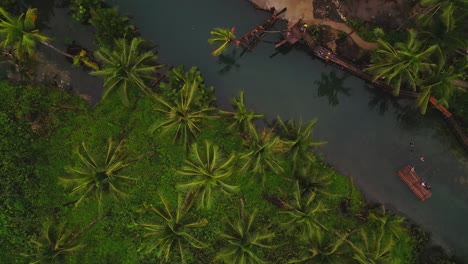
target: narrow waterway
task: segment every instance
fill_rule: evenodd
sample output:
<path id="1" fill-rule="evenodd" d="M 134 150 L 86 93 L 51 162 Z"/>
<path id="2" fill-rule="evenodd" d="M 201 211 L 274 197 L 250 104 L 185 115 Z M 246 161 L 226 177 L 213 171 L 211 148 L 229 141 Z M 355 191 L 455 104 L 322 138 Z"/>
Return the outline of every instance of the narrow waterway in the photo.
<path id="1" fill-rule="evenodd" d="M 108 3 L 118 5 L 123 13 L 132 15 L 143 36 L 158 45 L 161 62 L 173 65 L 183 64 L 187 67 L 198 65 L 208 84 L 215 86 L 219 105 L 227 105 L 230 97 L 237 95 L 240 89 L 245 90 L 246 104 L 257 112 L 265 113 L 270 119 L 278 115 L 284 118 L 319 119 L 315 132 L 315 137 L 330 142 L 318 151 L 322 157 L 339 171 L 351 177 L 369 201 L 385 204 L 430 231 L 435 242 L 444 246 L 459 255 L 468 256 L 468 163 L 467 157 L 437 113 L 429 113 L 424 117 L 420 116 L 408 100 L 395 100 L 367 86 L 364 82 L 333 67 L 328 66 L 297 51 L 272 56 L 275 51 L 272 43 L 261 43 L 253 52 L 244 54 L 239 60 L 240 49 L 232 56 L 227 56 L 221 61 L 209 55 L 213 47 L 206 42 L 213 27 L 230 27 L 235 25 L 237 35 L 242 35 L 264 20 L 268 15 L 255 9 L 246 1 L 235 0 L 167 1 L 141 0 L 137 1 L 112 0 Z M 415 166 L 418 173 L 432 184 L 433 196 L 424 203 L 420 202 L 399 179 L 396 174 L 397 169 L 409 164 Z M 277 41 L 279 36 L 271 36 L 270 40 Z M 413 150 L 409 145 L 410 141 L 415 143 Z M 424 163 L 418 159 L 424 155 Z"/>

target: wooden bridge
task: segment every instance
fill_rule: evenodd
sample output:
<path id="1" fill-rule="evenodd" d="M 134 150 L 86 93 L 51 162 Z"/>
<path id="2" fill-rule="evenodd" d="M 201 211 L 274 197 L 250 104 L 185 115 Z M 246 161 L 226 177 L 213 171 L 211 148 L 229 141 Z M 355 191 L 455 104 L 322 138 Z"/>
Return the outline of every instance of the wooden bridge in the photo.
<path id="1" fill-rule="evenodd" d="M 397 173 L 401 180 L 408 185 L 408 186 L 413 192 L 421 201 L 425 201 L 427 198 L 431 197 L 432 194 L 429 187 L 423 185 L 423 182 L 416 173 L 410 166 L 406 166 Z"/>

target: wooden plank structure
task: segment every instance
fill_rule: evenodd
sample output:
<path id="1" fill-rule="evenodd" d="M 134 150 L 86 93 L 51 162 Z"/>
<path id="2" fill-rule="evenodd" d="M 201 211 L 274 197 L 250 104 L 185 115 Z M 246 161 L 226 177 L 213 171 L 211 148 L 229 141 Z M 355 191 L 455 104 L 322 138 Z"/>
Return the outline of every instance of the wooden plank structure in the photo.
<path id="1" fill-rule="evenodd" d="M 269 29 L 274 26 L 274 25 L 277 21 L 279 18 L 278 16 L 282 13 L 286 11 L 286 7 L 279 12 L 277 14 L 276 12 L 273 8 L 271 11 L 271 16 L 263 23 L 256 27 L 239 39 L 239 44 L 243 45 L 245 47 L 244 52 L 247 50 L 249 51 L 255 47 L 258 43 L 266 34 Z"/>
<path id="2" fill-rule="evenodd" d="M 410 166 L 406 166 L 397 173 L 401 180 L 408 185 L 408 186 L 413 192 L 421 201 L 425 201 L 427 198 L 431 197 L 432 194 L 428 187 L 423 186 L 422 184 L 423 182 L 416 173 Z"/>
<path id="3" fill-rule="evenodd" d="M 303 38 L 304 32 L 305 32 L 305 28 L 303 27 L 304 23 L 300 20 L 285 32 L 283 34 L 283 40 L 278 43 L 275 44 L 275 48 L 279 48 L 281 46 L 286 43 L 288 43 L 291 45 L 293 45 Z"/>

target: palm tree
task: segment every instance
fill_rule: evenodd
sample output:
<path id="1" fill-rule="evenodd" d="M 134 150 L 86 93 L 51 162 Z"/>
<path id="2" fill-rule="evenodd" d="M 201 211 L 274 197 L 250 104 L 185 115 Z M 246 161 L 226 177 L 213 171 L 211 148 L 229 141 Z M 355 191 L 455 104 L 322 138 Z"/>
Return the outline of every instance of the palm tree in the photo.
<path id="1" fill-rule="evenodd" d="M 255 209 L 251 215 L 240 213 L 239 218 L 232 221 L 228 219 L 226 230 L 219 235 L 227 245 L 220 250 L 215 259 L 216 260 L 222 260 L 226 263 L 246 264 L 267 263 L 258 256 L 258 249 L 263 248 L 267 249 L 275 247 L 268 242 L 274 237 L 274 233 L 268 231 L 269 226 L 262 226 L 256 225 L 255 218 L 257 211 Z"/>
<path id="2" fill-rule="evenodd" d="M 177 140 L 182 139 L 184 146 L 187 148 L 191 139 L 196 137 L 196 136 L 200 130 L 198 124 L 207 119 L 213 118 L 207 114 L 215 109 L 211 107 L 207 107 L 197 106 L 196 101 L 196 95 L 199 88 L 199 83 L 195 80 L 190 83 L 185 83 L 179 94 L 179 99 L 175 102 L 168 102 L 158 96 L 155 96 L 156 100 L 160 103 L 160 107 L 156 108 L 156 110 L 167 115 L 167 121 L 160 123 L 155 123 L 149 128 L 149 132 L 152 133 L 162 127 L 163 133 L 167 133 L 169 131 L 175 131 L 174 136 L 174 142 Z"/>
<path id="3" fill-rule="evenodd" d="M 207 87 L 204 82 L 204 79 L 200 71 L 197 67 L 192 67 L 187 71 L 185 70 L 183 65 L 180 65 L 167 72 L 166 76 L 168 81 L 166 82 L 162 82 L 159 86 L 159 95 L 167 101 L 176 102 L 179 100 L 180 93 L 184 86 L 184 85 L 188 85 L 194 82 L 198 83 L 198 87 L 195 92 L 194 105 L 201 108 L 211 106 L 215 100 L 213 87 Z"/>
<path id="4" fill-rule="evenodd" d="M 434 96 L 438 99 L 438 104 L 444 105 L 445 107 L 449 107 L 448 102 L 452 95 L 454 91 L 457 87 L 453 83 L 454 80 L 462 79 L 464 75 L 461 71 L 456 71 L 454 66 L 450 66 L 446 68 L 444 63 L 440 63 L 437 70 L 435 74 L 431 75 L 425 83 L 420 86 L 422 92 L 419 96 L 417 100 L 417 104 L 422 114 L 425 114 L 426 112 L 430 97 Z"/>
<path id="5" fill-rule="evenodd" d="M 264 181 L 266 172 L 270 171 L 276 174 L 280 174 L 284 171 L 282 166 L 280 165 L 279 154 L 284 153 L 288 147 L 285 143 L 281 141 L 279 137 L 274 134 L 272 130 L 264 129 L 260 134 L 253 125 L 251 126 L 250 131 L 251 136 L 246 140 L 245 144 L 248 148 L 247 152 L 241 155 L 240 159 L 243 164 L 241 170 L 245 171 L 252 172 L 256 175 L 262 176 L 262 180 Z"/>
<path id="6" fill-rule="evenodd" d="M 235 41 L 236 37 L 234 34 L 235 28 L 233 27 L 229 30 L 230 29 L 220 28 L 216 28 L 209 32 L 212 36 L 208 41 L 209 44 L 217 43 L 221 43 L 221 45 L 212 52 L 211 55 L 216 56 L 220 55 L 226 48 L 228 44 L 234 42 L 237 44 L 239 42 Z"/>
<path id="7" fill-rule="evenodd" d="M 150 209 L 158 217 L 159 221 L 155 223 L 139 223 L 148 232 L 143 236 L 146 238 L 152 238 L 145 241 L 146 253 L 150 253 L 157 249 L 156 255 L 161 261 L 161 263 L 165 263 L 169 262 L 173 245 L 180 254 L 180 259 L 182 263 L 185 263 L 185 256 L 187 253 L 186 244 L 199 249 L 207 247 L 207 245 L 194 237 L 189 232 L 189 230 L 202 227 L 209 223 L 205 219 L 196 221 L 192 221 L 189 217 L 188 212 L 190 209 L 192 203 L 185 203 L 179 194 L 177 201 L 177 209 L 172 213 L 168 204 L 162 196 L 160 196 L 163 206 L 162 208 L 151 206 Z"/>
<path id="8" fill-rule="evenodd" d="M 462 20 L 466 15 L 468 4 L 467 6 L 466 1 L 454 0 L 421 0 L 420 3 L 425 8 L 421 14 L 417 17 L 418 23 L 427 26 L 437 20 L 436 17 L 441 21 L 445 28 L 446 32 L 451 31 L 455 28 L 457 20 Z"/>
<path id="9" fill-rule="evenodd" d="M 324 263 L 335 264 L 347 263 L 345 255 L 347 252 L 344 248 L 345 242 L 348 235 L 338 235 L 326 234 L 320 229 L 316 229 L 311 236 L 306 239 L 306 243 L 308 247 L 308 254 L 300 259 L 291 260 L 289 263 L 305 263 L 303 262 L 312 263 Z"/>
<path id="10" fill-rule="evenodd" d="M 318 170 L 320 168 L 315 168 L 312 163 L 308 163 L 303 166 L 294 173 L 294 177 L 299 183 L 301 187 L 302 185 L 305 189 L 316 192 L 318 194 L 333 195 L 327 192 L 327 190 L 330 185 L 331 185 L 332 181 L 329 174 L 324 174 Z"/>
<path id="11" fill-rule="evenodd" d="M 244 101 L 244 91 L 241 89 L 239 98 L 232 98 L 232 105 L 236 112 L 232 112 L 220 110 L 220 114 L 229 118 L 232 118 L 233 122 L 228 128 L 233 131 L 238 131 L 241 135 L 245 135 L 249 133 L 250 129 L 253 124 L 253 120 L 256 119 L 262 118 L 265 116 L 262 114 L 257 114 L 252 111 L 248 110 L 245 106 Z"/>
<path id="12" fill-rule="evenodd" d="M 405 232 L 404 224 L 405 218 L 392 214 L 386 210 L 384 206 L 381 207 L 369 213 L 368 217 L 370 221 L 377 224 L 380 228 L 382 232 L 390 231 L 392 235 L 394 235 L 398 239 L 400 239 L 401 234 Z"/>
<path id="13" fill-rule="evenodd" d="M 93 71 L 89 74 L 96 76 L 102 76 L 104 79 L 104 85 L 106 89 L 103 95 L 104 100 L 109 94 L 117 89 L 121 100 L 124 105 L 129 106 L 130 104 L 128 97 L 128 89 L 139 89 L 149 95 L 150 89 L 144 81 L 154 79 L 153 75 L 157 67 L 154 63 L 157 57 L 151 51 L 141 52 L 139 48 L 144 40 L 140 38 L 133 38 L 129 45 L 125 39 L 116 40 L 115 47 L 112 48 L 102 47 L 95 53 L 97 58 L 102 61 L 103 65 L 102 70 Z"/>
<path id="14" fill-rule="evenodd" d="M 232 175 L 232 162 L 234 159 L 234 154 L 227 158 L 223 157 L 221 152 L 217 146 L 212 146 L 210 142 L 205 141 L 205 150 L 199 150 L 198 144 L 194 143 L 190 150 L 189 156 L 185 161 L 185 163 L 181 170 L 177 172 L 183 175 L 194 177 L 192 181 L 176 186 L 180 189 L 189 189 L 194 188 L 196 196 L 199 196 L 201 200 L 200 206 L 203 208 L 210 208 L 212 203 L 212 193 L 213 189 L 220 189 L 226 193 L 237 192 L 241 189 L 239 186 L 230 185 L 224 182 L 226 180 Z"/>
<path id="15" fill-rule="evenodd" d="M 63 256 L 75 253 L 85 245 L 78 243 L 77 237 L 82 233 L 79 232 L 74 236 L 72 230 L 66 228 L 65 223 L 53 224 L 50 222 L 46 222 L 42 231 L 38 237 L 33 237 L 30 241 L 34 249 L 33 254 L 24 254 L 24 255 L 33 259 L 30 263 L 63 263 Z"/>
<path id="16" fill-rule="evenodd" d="M 49 38 L 39 33 L 35 24 L 37 17 L 37 9 L 33 8 L 34 9 L 29 8 L 26 12 L 22 14 L 18 17 L 14 17 L 2 8 L 0 6 L 0 37 L 2 40 L 0 44 L 4 48 L 13 49 L 17 58 L 21 60 L 26 54 L 29 58 L 35 53 L 36 47 L 36 42 L 46 42 Z"/>
<path id="17" fill-rule="evenodd" d="M 359 233 L 360 235 L 360 240 L 357 245 L 349 241 L 348 242 L 354 250 L 354 254 L 353 258 L 360 264 L 380 264 L 393 263 L 394 257 L 392 250 L 395 243 L 392 237 L 384 240 L 384 233 L 380 230 L 374 230 L 370 231 L 370 235 L 365 231 L 362 228 Z"/>
<path id="18" fill-rule="evenodd" d="M 293 165 L 293 171 L 297 170 L 299 164 L 303 166 L 313 160 L 313 155 L 312 148 L 315 147 L 320 146 L 326 143 L 322 141 L 316 141 L 312 139 L 313 128 L 317 121 L 315 118 L 305 125 L 304 126 L 301 118 L 298 125 L 292 118 L 285 123 L 278 115 L 277 120 L 278 134 L 284 137 L 290 144 L 290 148 L 286 154 L 287 154 L 288 159 L 292 161 Z"/>
<path id="19" fill-rule="evenodd" d="M 105 158 L 97 159 L 91 152 L 89 147 L 84 142 L 74 150 L 79 162 L 74 166 L 67 167 L 70 176 L 60 179 L 64 184 L 72 186 L 72 194 L 78 193 L 81 195 L 75 204 L 77 206 L 84 198 L 93 194 L 98 201 L 100 206 L 104 195 L 108 193 L 115 197 L 120 196 L 125 196 L 126 194 L 124 190 L 130 182 L 136 179 L 126 176 L 120 174 L 121 170 L 132 164 L 126 160 L 128 153 L 124 148 L 124 141 L 117 144 L 109 137 Z"/>
<path id="20" fill-rule="evenodd" d="M 409 36 L 406 43 L 396 43 L 394 47 L 386 41 L 378 40 L 380 45 L 372 59 L 372 64 L 367 70 L 373 74 L 375 79 L 385 78 L 386 83 L 393 86 L 395 95 L 399 95 L 399 93 L 402 82 L 406 82 L 415 90 L 420 77 L 423 72 L 430 72 L 436 65 L 430 62 L 430 57 L 434 51 L 436 51 L 438 47 L 437 45 L 431 45 L 427 48 L 417 38 L 416 30 L 409 30 Z"/>
<path id="21" fill-rule="evenodd" d="M 305 190 L 301 190 L 298 182 L 296 180 L 296 189 L 294 193 L 294 200 L 290 203 L 286 203 L 284 209 L 279 213 L 285 214 L 289 218 L 288 221 L 281 223 L 286 227 L 291 230 L 295 230 L 296 226 L 300 228 L 300 234 L 306 237 L 308 236 L 312 236 L 316 230 L 321 228 L 326 230 L 327 228 L 318 221 L 317 218 L 318 214 L 328 211 L 321 203 L 316 201 L 316 192 L 310 192 Z"/>

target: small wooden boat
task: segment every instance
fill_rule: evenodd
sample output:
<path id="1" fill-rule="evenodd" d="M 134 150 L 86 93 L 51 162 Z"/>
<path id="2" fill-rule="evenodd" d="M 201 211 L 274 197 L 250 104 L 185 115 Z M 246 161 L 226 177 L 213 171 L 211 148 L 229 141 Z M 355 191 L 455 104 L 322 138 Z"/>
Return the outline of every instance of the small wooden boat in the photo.
<path id="1" fill-rule="evenodd" d="M 408 186 L 418 198 L 422 201 L 424 201 L 432 195 L 430 188 L 424 181 L 422 181 L 411 166 L 407 166 L 397 172 L 401 180 L 408 185 Z"/>

